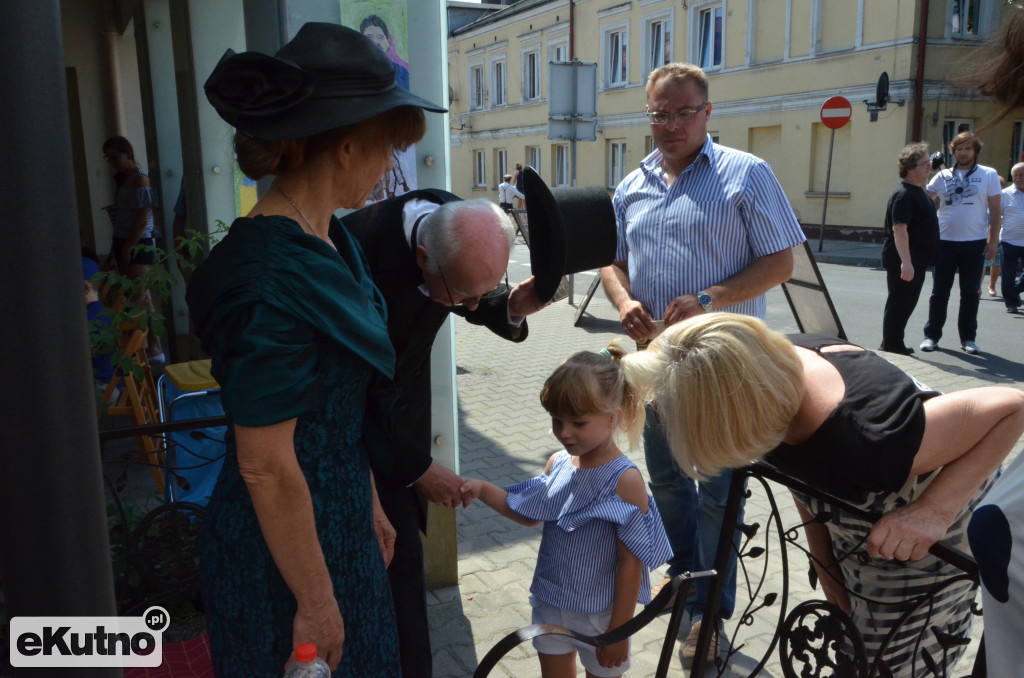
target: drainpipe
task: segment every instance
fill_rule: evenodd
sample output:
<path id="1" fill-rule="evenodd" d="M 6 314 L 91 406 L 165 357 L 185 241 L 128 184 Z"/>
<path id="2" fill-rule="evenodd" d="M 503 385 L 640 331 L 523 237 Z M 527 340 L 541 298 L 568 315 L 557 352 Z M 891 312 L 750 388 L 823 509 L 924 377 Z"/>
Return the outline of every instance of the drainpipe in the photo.
<path id="1" fill-rule="evenodd" d="M 114 133 L 123 136 L 126 131 L 126 120 L 123 101 L 122 82 L 118 53 L 118 44 L 119 34 L 112 30 L 106 30 L 102 32 L 103 42 L 103 50 L 107 68 L 110 88 L 110 99 L 111 111 Z"/>
<path id="2" fill-rule="evenodd" d="M 575 43 L 574 36 L 575 25 L 574 24 L 574 0 L 569 0 L 569 60 L 571 61 L 575 58 L 574 43 Z"/>
<path id="3" fill-rule="evenodd" d="M 915 82 L 913 130 L 912 141 L 921 141 L 921 127 L 923 112 L 923 93 L 927 30 L 929 10 L 929 0 L 922 0 L 920 14 L 921 12 L 917 51 L 917 66 Z"/>

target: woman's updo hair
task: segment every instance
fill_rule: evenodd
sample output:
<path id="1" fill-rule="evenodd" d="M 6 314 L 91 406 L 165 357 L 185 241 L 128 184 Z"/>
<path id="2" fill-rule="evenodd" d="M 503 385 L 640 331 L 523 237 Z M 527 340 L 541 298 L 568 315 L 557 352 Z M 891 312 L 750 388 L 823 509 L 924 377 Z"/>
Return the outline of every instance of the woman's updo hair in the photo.
<path id="1" fill-rule="evenodd" d="M 692 477 L 715 475 L 723 468 L 738 468 L 761 458 L 780 444 L 800 405 L 804 390 L 803 364 L 791 342 L 756 318 L 730 313 L 710 313 L 692 318 L 671 326 L 645 350 L 622 358 L 622 370 L 627 381 L 648 399 L 652 399 L 660 420 L 664 425 L 672 452 L 682 471 Z"/>
<path id="2" fill-rule="evenodd" d="M 412 106 L 401 106 L 364 121 L 326 131 L 306 138 L 277 141 L 258 138 L 241 131 L 235 132 L 234 145 L 238 164 L 244 174 L 250 178 L 257 180 L 267 176 L 283 174 L 300 168 L 306 160 L 318 153 L 333 149 L 346 140 L 354 140 L 366 150 L 378 150 L 382 153 L 391 153 L 393 149 L 401 152 L 422 138 L 426 129 L 425 117 L 422 109 Z"/>
<path id="3" fill-rule="evenodd" d="M 634 389 L 627 384 L 620 369 L 619 360 L 627 353 L 614 341 L 600 353 L 581 351 L 572 355 L 549 376 L 542 389 L 540 396 L 541 405 L 554 417 L 570 418 L 600 413 L 613 412 L 621 407 L 623 414 L 620 427 L 627 436 L 629 447 L 634 448 L 638 442 L 644 423 L 644 403 Z"/>

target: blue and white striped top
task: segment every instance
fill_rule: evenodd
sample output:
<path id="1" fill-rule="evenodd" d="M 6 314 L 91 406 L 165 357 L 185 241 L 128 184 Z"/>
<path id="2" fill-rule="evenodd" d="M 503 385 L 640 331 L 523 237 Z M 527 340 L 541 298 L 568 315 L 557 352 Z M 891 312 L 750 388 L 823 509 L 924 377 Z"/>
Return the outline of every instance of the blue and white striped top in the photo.
<path id="1" fill-rule="evenodd" d="M 662 319 L 670 300 L 680 295 L 695 294 L 738 273 L 759 258 L 801 244 L 806 239 L 782 189 L 767 163 L 751 154 L 714 144 L 709 136 L 694 162 L 668 188 L 661 172 L 662 154 L 656 149 L 618 185 L 613 200 L 618 230 L 616 261 L 627 261 L 632 296 L 644 304 L 655 320 Z M 764 318 L 766 303 L 763 295 L 745 302 L 714 310 L 734 312 Z"/>
<path id="2" fill-rule="evenodd" d="M 643 572 L 638 602 L 645 605 L 651 601 L 649 572 L 671 558 L 672 552 L 653 498 L 648 495 L 649 508 L 646 514 L 634 505 L 624 501 L 614 492 L 622 472 L 637 467 L 624 455 L 597 468 L 580 469 L 574 466 L 570 455 L 563 450 L 557 454 L 550 473 L 508 487 L 508 507 L 527 518 L 544 521 L 543 534 L 530 593 L 545 603 L 573 612 L 596 613 L 608 609 L 612 602 L 617 564 L 617 544 L 620 539 L 646 567 Z"/>

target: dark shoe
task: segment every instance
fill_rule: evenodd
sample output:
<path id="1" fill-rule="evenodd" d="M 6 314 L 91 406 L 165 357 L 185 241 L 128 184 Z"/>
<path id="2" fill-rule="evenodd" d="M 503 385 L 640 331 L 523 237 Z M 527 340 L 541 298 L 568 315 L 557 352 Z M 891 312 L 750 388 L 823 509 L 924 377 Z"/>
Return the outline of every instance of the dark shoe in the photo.
<path id="1" fill-rule="evenodd" d="M 1017 306 L 1009 306 L 1006 308 L 1006 312 L 1010 314 L 1014 314 L 1018 313 L 1018 309 L 1019 310 Z"/>
<path id="2" fill-rule="evenodd" d="M 884 344 L 880 346 L 878 350 L 881 351 L 904 355 L 911 355 L 915 352 L 912 348 L 905 346 L 891 348 L 887 348 Z"/>

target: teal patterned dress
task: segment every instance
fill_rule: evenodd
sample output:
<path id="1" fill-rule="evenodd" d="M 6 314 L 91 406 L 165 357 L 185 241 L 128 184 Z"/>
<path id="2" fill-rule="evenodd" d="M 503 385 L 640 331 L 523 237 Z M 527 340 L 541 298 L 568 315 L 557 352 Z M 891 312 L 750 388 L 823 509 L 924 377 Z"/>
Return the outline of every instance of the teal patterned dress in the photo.
<path id="1" fill-rule="evenodd" d="M 293 445 L 311 493 L 317 531 L 346 628 L 342 661 L 333 676 L 396 678 L 399 674 L 394 612 L 385 567 L 373 529 L 369 453 L 365 432 L 374 417 L 374 383 L 391 377 L 393 356 L 386 332 L 383 303 L 366 270 L 361 250 L 336 221 L 331 233 L 339 251 L 304 233 L 294 221 L 281 217 L 236 220 L 229 234 L 194 276 L 188 290 L 189 307 L 205 351 L 210 354 L 229 421 L 249 427 L 297 419 Z M 200 538 L 203 597 L 217 676 L 280 677 L 291 652 L 296 600 L 277 569 L 263 538 L 246 485 L 239 472 L 234 436 L 229 432 L 225 461 L 204 517 Z"/>

